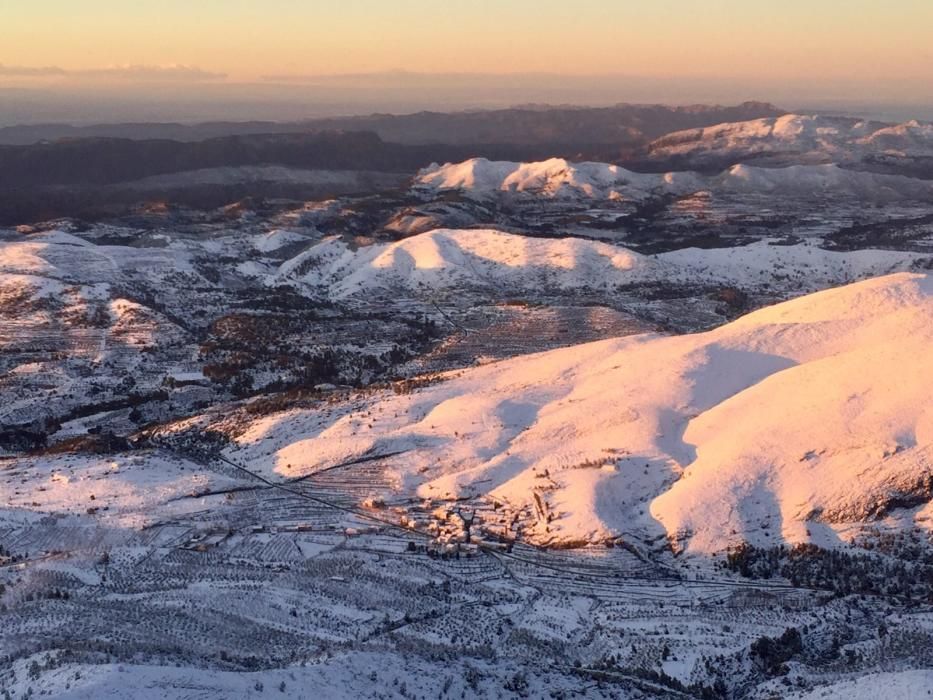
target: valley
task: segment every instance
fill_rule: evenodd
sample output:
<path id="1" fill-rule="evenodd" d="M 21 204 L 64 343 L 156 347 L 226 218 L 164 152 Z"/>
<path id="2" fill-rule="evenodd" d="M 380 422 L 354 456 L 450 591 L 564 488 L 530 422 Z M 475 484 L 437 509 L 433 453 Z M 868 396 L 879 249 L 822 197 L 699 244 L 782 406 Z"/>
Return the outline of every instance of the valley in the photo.
<path id="1" fill-rule="evenodd" d="M 188 169 L 121 182 L 128 206 L 92 215 L 10 221 L 0 234 L 0 693 L 12 697 L 307 697 L 308 686 L 329 697 L 817 698 L 883 687 L 918 693 L 933 684 L 933 416 L 928 395 L 933 379 L 933 183 L 925 169 L 933 138 L 927 124 L 886 125 L 803 115 L 753 115 L 750 120 L 642 137 L 638 159 L 601 163 L 555 157 L 528 163 L 469 156 L 455 162 L 368 168 L 362 152 L 346 171 L 340 149 L 314 170 L 262 161 Z M 201 186 L 283 189 L 204 206 L 170 193 Z"/>

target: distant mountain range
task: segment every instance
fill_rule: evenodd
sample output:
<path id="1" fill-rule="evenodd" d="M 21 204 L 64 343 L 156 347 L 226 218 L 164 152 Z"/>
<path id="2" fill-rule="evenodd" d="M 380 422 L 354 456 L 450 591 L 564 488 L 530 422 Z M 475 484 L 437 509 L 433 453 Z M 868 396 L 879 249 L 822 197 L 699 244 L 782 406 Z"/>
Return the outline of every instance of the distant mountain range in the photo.
<path id="1" fill-rule="evenodd" d="M 827 194 L 862 197 L 865 201 L 908 199 L 933 201 L 933 182 L 910 177 L 844 169 L 834 164 L 790 165 L 783 167 L 763 167 L 736 163 L 713 175 L 704 175 L 690 170 L 660 173 L 638 173 L 613 164 L 588 162 L 572 163 L 558 157 L 542 162 L 521 163 L 473 159 L 460 163 L 429 167 L 421 171 L 415 179 L 415 189 L 427 193 L 456 191 L 475 199 L 518 197 L 546 197 L 560 199 L 610 200 L 639 202 L 665 195 L 679 196 L 701 192 L 792 195 L 804 198 L 818 197 Z"/>
<path id="2" fill-rule="evenodd" d="M 925 199 L 928 187 L 919 180 L 933 180 L 933 125 L 915 121 L 893 124 L 842 117 L 788 114 L 768 103 L 747 102 L 733 107 L 628 105 L 606 108 L 530 107 L 493 111 L 368 116 L 286 123 L 126 124 L 79 127 L 56 125 L 0 128 L 0 140 L 21 144 L 0 146 L 0 224 L 14 224 L 65 216 L 95 218 L 106 213 L 117 214 L 138 203 L 158 199 L 205 210 L 250 197 L 308 199 L 403 187 L 406 179 L 437 163 L 462 163 L 455 174 L 449 167 L 431 177 L 443 190 L 445 177 L 455 177 L 470 164 L 479 189 L 489 188 L 490 169 L 523 162 L 576 163 L 573 177 L 597 177 L 585 187 L 607 192 L 618 185 L 664 192 L 698 191 L 709 185 L 720 189 L 749 188 L 765 191 L 783 186 L 760 168 L 824 166 L 824 171 L 792 172 L 795 187 L 869 192 L 871 199 L 910 196 Z M 916 182 L 884 181 L 847 174 L 839 169 L 910 177 Z M 675 173 L 663 185 L 654 178 L 636 177 L 636 173 Z M 518 190 L 533 189 L 531 181 L 518 183 L 527 168 L 510 177 Z M 601 162 L 624 170 L 598 173 L 586 162 Z M 344 171 L 340 178 L 320 177 L 320 171 Z M 709 184 L 696 179 L 728 172 Z M 577 187 L 568 180 L 558 190 Z"/>
<path id="3" fill-rule="evenodd" d="M 696 128 L 667 134 L 649 144 L 641 164 L 650 168 L 652 164 L 668 169 L 688 168 L 703 170 L 718 170 L 739 162 L 772 166 L 835 163 L 845 166 L 906 174 L 928 178 L 933 177 L 933 124 L 913 120 L 899 124 L 821 115 L 786 114 L 781 116 Z"/>
<path id="4" fill-rule="evenodd" d="M 746 102 L 735 106 L 710 106 L 620 105 L 604 108 L 529 106 L 498 110 L 481 110 L 446 113 L 425 111 L 406 115 L 380 114 L 286 122 L 267 121 L 183 123 L 121 123 L 80 126 L 58 123 L 18 125 L 0 128 L 0 145 L 27 145 L 41 141 L 80 138 L 169 139 L 179 141 L 196 141 L 232 135 L 301 133 L 320 131 L 370 131 L 387 141 L 409 144 L 525 144 L 580 143 L 631 144 L 653 139 L 672 131 L 721 123 L 782 115 L 786 111 L 768 103 Z"/>

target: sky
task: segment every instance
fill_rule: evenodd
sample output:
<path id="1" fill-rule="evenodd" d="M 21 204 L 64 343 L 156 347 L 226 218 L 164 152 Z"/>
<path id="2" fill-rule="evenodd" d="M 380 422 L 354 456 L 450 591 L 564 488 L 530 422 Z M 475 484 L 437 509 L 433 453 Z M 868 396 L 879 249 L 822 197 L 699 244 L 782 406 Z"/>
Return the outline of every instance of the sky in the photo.
<path id="1" fill-rule="evenodd" d="M 656 80 L 658 101 L 699 98 L 815 99 L 924 104 L 933 101 L 933 1 L 929 0 L 537 0 L 472 0 L 455 3 L 423 0 L 173 0 L 127 2 L 123 0 L 0 0 L 0 88 L 69 92 L 110 89 L 136 95 L 148 85 L 177 86 L 174 96 L 192 95 L 192 85 L 213 84 L 201 99 L 234 94 L 243 99 L 262 99 L 264 86 L 322 83 L 322 100 L 336 106 L 352 91 L 373 91 L 402 79 L 413 98 L 453 99 L 423 74 L 443 74 L 451 85 L 464 80 L 463 74 L 493 76 L 494 81 L 524 76 L 517 98 L 559 96 L 601 102 L 632 92 L 637 99 L 653 99 L 646 85 Z M 573 91 L 574 79 L 586 76 L 615 84 L 615 92 Z M 547 86 L 564 85 L 570 93 L 550 94 Z M 376 86 L 359 82 L 375 73 Z M 231 86 L 259 86 L 249 93 Z"/>

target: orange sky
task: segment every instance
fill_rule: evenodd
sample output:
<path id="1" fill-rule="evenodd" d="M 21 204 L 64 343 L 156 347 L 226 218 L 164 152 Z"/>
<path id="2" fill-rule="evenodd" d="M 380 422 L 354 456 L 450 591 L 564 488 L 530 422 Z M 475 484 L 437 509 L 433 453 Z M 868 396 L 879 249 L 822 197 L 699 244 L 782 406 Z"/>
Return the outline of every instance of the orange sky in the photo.
<path id="1" fill-rule="evenodd" d="M 933 3 L 929 0 L 785 0 L 780 3 L 726 0 L 507 0 L 476 0 L 458 4 L 418 0 L 344 0 L 340 3 L 293 0 L 165 0 L 144 3 L 121 0 L 15 0 L 0 7 L 4 39 L 0 47 L 0 80 L 26 83 L 84 79 L 102 80 L 114 74 L 81 72 L 115 66 L 190 66 L 237 81 L 254 80 L 266 75 L 352 73 L 402 69 L 423 72 L 549 72 L 567 74 L 741 77 L 802 84 L 811 79 L 836 80 L 857 92 L 859 85 L 890 79 L 903 85 L 904 96 L 929 83 L 933 74 Z M 51 66 L 83 73 L 64 77 L 59 73 L 21 70 Z"/>

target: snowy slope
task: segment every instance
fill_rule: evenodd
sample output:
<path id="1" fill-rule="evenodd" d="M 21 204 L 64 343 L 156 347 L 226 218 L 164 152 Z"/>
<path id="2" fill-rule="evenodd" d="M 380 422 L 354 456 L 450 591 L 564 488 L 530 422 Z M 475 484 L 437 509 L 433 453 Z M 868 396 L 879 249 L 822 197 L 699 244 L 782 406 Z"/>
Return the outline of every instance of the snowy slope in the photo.
<path id="1" fill-rule="evenodd" d="M 591 162 L 572 163 L 558 157 L 539 162 L 521 163 L 506 161 L 490 161 L 484 158 L 475 158 L 461 163 L 430 166 L 419 173 L 415 180 L 415 189 L 423 191 L 462 190 L 476 196 L 486 197 L 501 193 L 525 193 L 555 197 L 611 198 L 625 196 L 641 199 L 656 191 L 690 192 L 702 188 L 702 179 L 691 173 L 672 173 L 663 175 L 635 173 L 615 165 Z"/>
<path id="2" fill-rule="evenodd" d="M 921 256 L 909 252 L 868 249 L 842 252 L 825 250 L 815 241 L 805 241 L 795 245 L 774 245 L 767 240 L 747 245 L 713 249 L 686 248 L 655 255 L 654 259 L 663 265 L 672 280 L 683 282 L 691 281 L 735 285 L 751 289 L 767 288 L 788 290 L 795 294 L 822 289 L 862 279 L 911 269 L 912 264 Z"/>
<path id="3" fill-rule="evenodd" d="M 752 352 L 791 360 L 794 364 L 733 395 L 690 420 L 681 438 L 696 451 L 683 479 L 652 503 L 652 512 L 670 532 L 695 532 L 690 546 L 708 552 L 722 547 L 724 535 L 734 532 L 763 542 L 804 541 L 817 534 L 817 525 L 807 521 L 834 523 L 867 520 L 887 513 L 891 496 L 916 492 L 921 502 L 933 471 L 933 409 L 927 391 L 933 380 L 933 364 L 929 352 L 933 338 L 933 279 L 896 276 L 817 294 L 760 311 L 718 331 L 715 353 Z M 900 373 L 910 367 L 908 382 Z M 703 378 L 721 381 L 729 376 Z"/>
<path id="4" fill-rule="evenodd" d="M 786 697 L 802 700 L 876 700 L 883 698 L 917 699 L 930 697 L 933 686 L 933 670 L 905 670 L 890 672 L 877 672 L 846 680 L 836 682 L 826 686 L 819 686 L 812 690 L 799 692 Z"/>
<path id="5" fill-rule="evenodd" d="M 919 158 L 933 157 L 933 124 L 912 121 L 897 125 L 833 116 L 789 114 L 780 117 L 719 124 L 714 126 L 671 133 L 653 142 L 649 147 L 651 157 L 658 158 L 683 157 L 693 159 L 712 156 L 736 158 L 752 155 L 756 156 L 781 154 L 794 157 L 799 162 L 854 162 L 870 156 L 889 155 Z"/>
<path id="6" fill-rule="evenodd" d="M 273 253 L 284 247 L 306 240 L 306 236 L 296 232 L 282 229 L 276 229 L 263 234 L 258 234 L 253 238 L 255 250 L 261 253 Z"/>
<path id="7" fill-rule="evenodd" d="M 53 230 L 23 237 L 19 240 L 0 243 L 0 273 L 37 275 L 67 283 L 102 284 L 116 281 L 127 275 L 138 275 L 157 281 L 172 275 L 195 275 L 190 252 L 173 246 L 159 247 L 136 247 L 116 245 L 98 245 L 63 231 Z"/>
<path id="8" fill-rule="evenodd" d="M 376 394 L 354 409 L 283 414 L 263 419 L 239 438 L 238 458 L 285 476 L 294 476 L 370 453 L 405 453 L 392 462 L 397 489 L 431 499 L 492 498 L 517 511 L 524 507 L 537 513 L 524 534 L 539 542 L 581 543 L 623 533 L 673 536 L 695 552 L 717 551 L 743 539 L 759 543 L 814 540 L 831 545 L 834 525 L 881 516 L 893 496 L 920 493 L 933 475 L 933 413 L 927 391 L 933 383 L 933 276 L 897 274 L 811 295 L 761 310 L 711 332 L 677 337 L 646 335 L 610 340 L 517 358 L 469 370 L 413 394 Z"/>
<path id="9" fill-rule="evenodd" d="M 795 293 L 910 268 L 917 253 L 872 250 L 849 252 L 826 251 L 811 242 L 790 246 L 776 246 L 761 242 L 742 247 L 711 249 L 687 248 L 650 257 L 620 247 L 581 238 L 535 238 L 488 229 L 437 229 L 392 243 L 354 248 L 338 237 L 328 238 L 283 263 L 268 279 L 268 284 L 296 284 L 319 290 L 334 299 L 394 289 L 420 295 L 479 288 L 502 290 L 555 292 L 586 289 L 610 290 L 637 282 L 735 284 L 755 288 L 792 284 Z"/>
<path id="10" fill-rule="evenodd" d="M 619 247 L 577 238 L 551 239 L 532 238 L 491 230 L 455 230 L 441 229 L 410 237 L 398 242 L 353 249 L 337 237 L 328 238 L 283 264 L 272 279 L 273 283 L 298 282 L 314 287 L 325 287 L 332 297 L 344 297 L 377 289 L 406 288 L 410 291 L 484 287 L 556 290 L 589 287 L 604 289 L 644 279 L 655 279 L 658 264 L 646 257 Z"/>
<path id="11" fill-rule="evenodd" d="M 738 164 L 715 176 L 705 176 L 692 172 L 638 173 L 610 164 L 589 162 L 575 163 L 556 158 L 540 162 L 522 163 L 475 158 L 461 163 L 430 166 L 419 173 L 415 180 L 414 190 L 425 195 L 448 190 L 457 190 L 477 199 L 506 196 L 542 197 L 560 199 L 641 201 L 661 195 L 684 195 L 698 192 L 755 194 L 810 198 L 826 194 L 866 198 L 875 201 L 906 199 L 933 200 L 933 184 L 905 176 L 870 173 L 847 170 L 832 164 L 800 165 L 778 168 L 764 168 Z M 712 150 L 727 147 L 718 145 L 719 141 L 700 140 Z M 728 147 L 740 154 L 751 147 L 741 144 Z M 673 146 L 658 151 L 669 156 L 668 150 L 680 153 Z"/>
<path id="12" fill-rule="evenodd" d="M 418 658 L 390 651 L 340 652 L 297 665 L 249 672 L 194 667 L 124 663 L 90 664 L 62 663 L 42 672 L 38 679 L 29 676 L 29 662 L 44 663 L 41 655 L 13 663 L 15 678 L 9 687 L 14 697 L 46 696 L 66 700 L 184 700 L 266 698 L 285 700 L 304 700 L 308 698 L 326 698 L 330 700 L 356 700 L 360 698 L 405 697 L 395 691 L 387 695 L 383 689 L 401 687 L 416 697 L 434 697 L 447 693 L 442 689 L 448 677 L 460 679 L 471 666 L 468 661 L 454 659 L 446 662 L 444 671 Z M 532 678 L 532 691 L 539 697 L 549 690 L 543 681 Z M 446 688 L 463 686 L 457 697 L 469 688 L 463 680 L 446 683 Z M 483 697 L 493 697 L 496 687 L 490 681 L 491 693 L 483 693 Z"/>
<path id="13" fill-rule="evenodd" d="M 753 194 L 768 194 L 806 198 L 823 195 L 847 195 L 871 201 L 891 201 L 901 199 L 933 200 L 933 186 L 929 182 L 898 175 L 888 175 L 848 170 L 834 164 L 816 165 L 796 165 L 779 168 L 765 168 L 738 164 L 712 179 L 709 186 L 712 191 Z"/>

